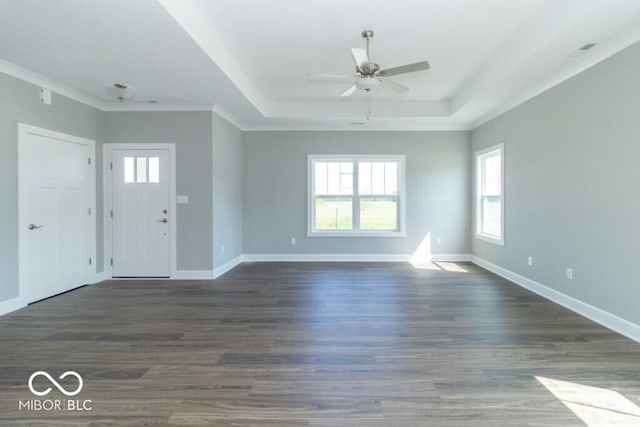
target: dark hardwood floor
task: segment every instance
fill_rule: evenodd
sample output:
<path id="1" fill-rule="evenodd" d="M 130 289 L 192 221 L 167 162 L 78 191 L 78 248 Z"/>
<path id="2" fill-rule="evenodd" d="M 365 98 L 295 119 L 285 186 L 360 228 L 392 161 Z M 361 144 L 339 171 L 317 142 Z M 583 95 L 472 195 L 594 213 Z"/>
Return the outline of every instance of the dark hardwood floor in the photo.
<path id="1" fill-rule="evenodd" d="M 0 318 L 0 425 L 157 425 L 284 426 L 559 426 L 640 425 L 640 380 L 640 345 L 470 264 L 441 265 L 447 269 L 417 269 L 405 264 L 265 263 L 243 264 L 216 281 L 110 281 L 76 290 Z M 66 397 L 42 375 L 33 380 L 35 390 L 53 389 L 46 397 L 35 397 L 27 387 L 29 376 L 37 370 L 47 371 L 68 391 L 78 387 L 73 378 L 57 379 L 66 370 L 78 371 L 85 384 L 78 396 Z M 91 411 L 28 410 L 18 404 L 30 399 L 90 401 Z"/>

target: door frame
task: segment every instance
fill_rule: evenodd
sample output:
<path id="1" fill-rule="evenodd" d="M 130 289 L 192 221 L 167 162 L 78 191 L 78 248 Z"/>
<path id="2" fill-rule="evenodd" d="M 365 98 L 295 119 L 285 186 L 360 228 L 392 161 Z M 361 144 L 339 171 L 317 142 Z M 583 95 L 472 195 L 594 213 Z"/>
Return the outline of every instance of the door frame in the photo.
<path id="1" fill-rule="evenodd" d="M 21 239 L 28 222 L 24 217 L 26 189 L 27 185 L 21 171 L 21 164 L 24 160 L 23 149 L 25 138 L 30 134 L 87 146 L 89 167 L 88 200 L 90 212 L 89 227 L 87 239 L 87 272 L 86 283 L 91 284 L 99 281 L 97 270 L 97 217 L 98 213 L 96 209 L 96 170 L 95 141 L 89 139 L 47 129 L 24 123 L 18 122 L 17 126 L 18 158 L 17 164 L 18 170 L 18 285 L 20 301 L 25 305 L 32 302 L 26 300 L 25 289 L 25 284 L 21 273 L 24 268 L 24 247 Z M 88 263 L 91 258 L 91 264 Z"/>
<path id="2" fill-rule="evenodd" d="M 113 270 L 111 262 L 113 254 L 113 224 L 111 214 L 113 207 L 112 162 L 114 150 L 168 150 L 169 158 L 169 217 L 171 220 L 169 224 L 170 254 L 169 278 L 172 279 L 176 277 L 177 264 L 177 244 L 176 185 L 176 168 L 175 143 L 105 143 L 103 146 L 103 181 L 104 209 L 103 213 L 104 237 L 104 270 L 107 278 L 113 278 Z"/>

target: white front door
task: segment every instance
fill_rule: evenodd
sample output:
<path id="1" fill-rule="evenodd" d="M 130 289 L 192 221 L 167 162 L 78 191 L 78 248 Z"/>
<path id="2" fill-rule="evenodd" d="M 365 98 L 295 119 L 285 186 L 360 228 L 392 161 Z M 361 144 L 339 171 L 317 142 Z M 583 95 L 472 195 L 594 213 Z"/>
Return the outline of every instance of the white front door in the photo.
<path id="1" fill-rule="evenodd" d="M 91 227 L 91 165 L 92 141 L 20 124 L 19 131 L 19 267 L 21 299 L 28 303 L 58 294 L 88 283 L 89 279 L 91 250 L 89 246 Z"/>
<path id="2" fill-rule="evenodd" d="M 113 149 L 112 154 L 112 183 L 113 225 L 112 229 L 113 253 L 112 277 L 170 277 L 170 222 L 174 220 L 170 215 L 170 190 L 169 149 Z"/>

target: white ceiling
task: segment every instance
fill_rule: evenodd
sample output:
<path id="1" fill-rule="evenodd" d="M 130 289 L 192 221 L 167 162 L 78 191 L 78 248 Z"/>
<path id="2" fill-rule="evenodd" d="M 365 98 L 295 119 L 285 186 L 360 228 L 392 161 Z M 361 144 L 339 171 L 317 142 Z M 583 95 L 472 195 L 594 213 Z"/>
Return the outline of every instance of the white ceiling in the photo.
<path id="1" fill-rule="evenodd" d="M 0 0 L 0 70 L 15 75 L 27 75 L 59 92 L 107 110 L 198 109 L 214 109 L 244 129 L 469 129 L 483 122 L 640 40 L 640 0 L 397 0 L 393 1 L 359 0 Z M 366 28 L 375 31 L 370 57 L 384 68 L 425 60 L 431 62 L 430 70 L 392 78 L 411 89 L 403 96 L 379 88 L 368 96 L 361 92 L 346 100 L 338 96 L 350 83 L 309 81 L 309 73 L 351 74 L 355 70 L 349 48 L 365 46 L 360 34 Z M 104 89 L 117 81 L 135 87 L 136 96 L 132 102 L 114 103 Z M 585 43 L 598 43 L 584 56 L 576 58 L 568 56 Z"/>

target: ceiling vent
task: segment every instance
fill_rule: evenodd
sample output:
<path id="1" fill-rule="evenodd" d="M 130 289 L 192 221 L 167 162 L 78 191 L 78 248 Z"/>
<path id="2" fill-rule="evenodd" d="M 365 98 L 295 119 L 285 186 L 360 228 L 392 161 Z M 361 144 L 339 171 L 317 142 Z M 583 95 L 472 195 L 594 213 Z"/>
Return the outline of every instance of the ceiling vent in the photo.
<path id="1" fill-rule="evenodd" d="M 568 56 L 573 58 L 578 57 L 580 57 L 584 55 L 591 49 L 596 46 L 596 43 L 588 43 L 583 45 L 583 46 L 569 54 Z"/>

